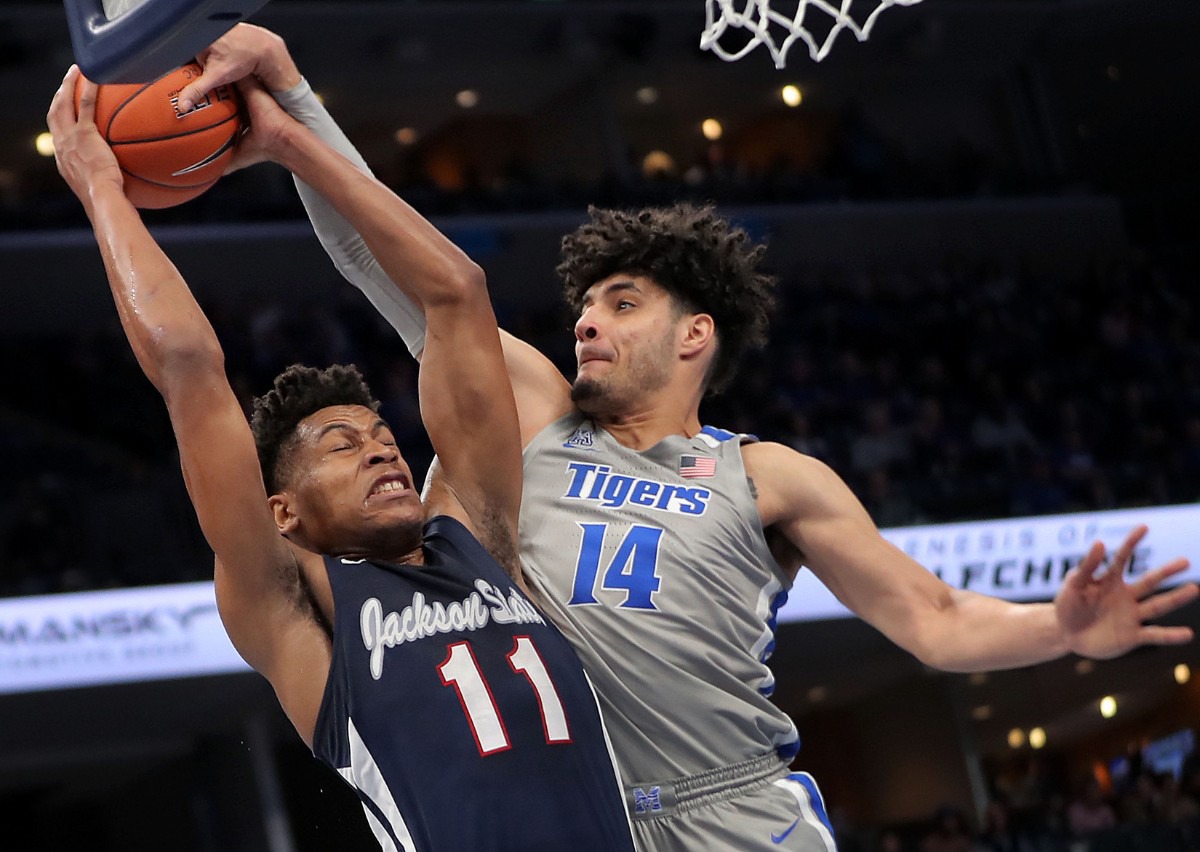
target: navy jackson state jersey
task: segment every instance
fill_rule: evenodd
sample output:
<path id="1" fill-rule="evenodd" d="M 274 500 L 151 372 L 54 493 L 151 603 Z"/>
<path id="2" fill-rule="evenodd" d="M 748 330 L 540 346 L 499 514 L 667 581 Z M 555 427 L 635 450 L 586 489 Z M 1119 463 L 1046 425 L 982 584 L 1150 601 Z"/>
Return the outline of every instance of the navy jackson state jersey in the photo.
<path id="1" fill-rule="evenodd" d="M 336 609 L 332 662 L 314 736 L 314 752 L 357 790 L 373 832 L 385 851 L 480 852 L 484 850 L 633 852 L 628 818 L 594 693 L 572 648 L 461 523 L 443 515 L 426 523 L 423 567 L 325 557 Z"/>

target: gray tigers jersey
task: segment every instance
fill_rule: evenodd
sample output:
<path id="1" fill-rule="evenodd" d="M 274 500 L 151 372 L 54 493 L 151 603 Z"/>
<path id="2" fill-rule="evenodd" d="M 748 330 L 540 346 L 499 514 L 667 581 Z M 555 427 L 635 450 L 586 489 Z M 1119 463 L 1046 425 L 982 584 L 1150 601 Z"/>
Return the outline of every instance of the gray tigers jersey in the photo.
<path id="1" fill-rule="evenodd" d="M 799 739 L 793 722 L 769 700 L 775 681 L 765 661 L 774 647 L 775 616 L 791 583 L 770 554 L 740 453 L 741 436 L 708 427 L 696 437 L 671 436 L 645 452 L 626 449 L 581 414 L 572 413 L 547 426 L 524 450 L 525 481 L 520 530 L 522 565 L 544 608 L 574 645 L 596 688 L 625 784 L 691 775 L 775 752 L 788 764 L 798 751 Z"/>

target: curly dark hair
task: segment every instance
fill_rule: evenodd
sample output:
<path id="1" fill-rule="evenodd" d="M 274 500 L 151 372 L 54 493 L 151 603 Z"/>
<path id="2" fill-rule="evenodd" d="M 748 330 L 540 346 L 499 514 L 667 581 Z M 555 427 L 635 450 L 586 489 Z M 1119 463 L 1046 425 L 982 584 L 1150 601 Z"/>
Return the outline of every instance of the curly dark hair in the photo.
<path id="1" fill-rule="evenodd" d="M 585 291 L 598 281 L 618 273 L 645 275 L 672 295 L 678 308 L 711 314 L 717 329 L 718 350 L 708 377 L 707 392 L 718 393 L 727 386 L 744 352 L 765 347 L 774 298 L 775 277 L 757 270 L 767 246 L 753 242 L 745 231 L 716 214 L 713 206 L 678 203 L 670 207 L 649 208 L 634 212 L 588 207 L 590 220 L 562 239 L 562 259 L 556 271 L 565 284 L 564 295 L 572 310 L 580 311 Z"/>
<path id="2" fill-rule="evenodd" d="M 275 494 L 290 478 L 288 446 L 299 423 L 314 412 L 334 405 L 360 405 L 377 412 L 381 404 L 373 396 L 363 377 L 355 365 L 333 365 L 323 370 L 294 363 L 274 378 L 273 389 L 253 400 L 251 425 L 264 481 L 268 494 Z"/>

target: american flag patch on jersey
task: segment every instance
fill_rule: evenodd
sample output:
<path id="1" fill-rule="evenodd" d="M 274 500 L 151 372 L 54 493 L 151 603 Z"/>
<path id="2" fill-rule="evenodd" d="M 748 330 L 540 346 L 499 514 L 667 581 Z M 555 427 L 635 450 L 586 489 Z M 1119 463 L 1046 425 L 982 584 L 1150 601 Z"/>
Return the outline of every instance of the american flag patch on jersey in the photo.
<path id="1" fill-rule="evenodd" d="M 704 478 L 714 476 L 716 469 L 716 459 L 708 456 L 682 455 L 679 462 L 679 474 L 686 478 Z"/>

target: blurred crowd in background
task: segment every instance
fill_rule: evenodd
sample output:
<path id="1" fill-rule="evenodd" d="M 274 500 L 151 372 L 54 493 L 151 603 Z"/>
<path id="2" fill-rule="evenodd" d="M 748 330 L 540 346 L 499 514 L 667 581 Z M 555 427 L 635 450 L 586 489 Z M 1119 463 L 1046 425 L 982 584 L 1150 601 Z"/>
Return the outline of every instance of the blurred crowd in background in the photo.
<path id="1" fill-rule="evenodd" d="M 990 778 L 992 794 L 981 825 L 954 806 L 942 806 L 926 820 L 900 826 L 862 827 L 835 822 L 840 852 L 1193 852 L 1200 847 L 1200 756 L 1193 754 L 1178 774 L 1157 771 L 1135 763 L 1123 778 L 1101 780 L 1090 774 L 1072 781 L 1056 777 L 1046 763 L 1034 758 Z"/>
<path id="2" fill-rule="evenodd" d="M 550 177 L 518 150 L 493 166 L 459 156 L 449 161 L 439 145 L 395 146 L 390 159 L 372 161 L 372 171 L 427 216 L 579 209 L 589 204 L 635 206 L 672 203 L 683 196 L 730 205 L 1026 196 L 1073 188 L 1074 180 L 1053 175 L 1034 175 L 1018 169 L 963 137 L 955 141 L 949 151 L 906 151 L 901 142 L 875 127 L 851 104 L 836 113 L 804 118 L 822 128 L 815 137 L 789 148 L 786 136 L 808 125 L 794 115 L 774 129 L 786 138 L 758 141 L 762 151 L 731 141 L 701 142 L 673 155 L 661 150 L 642 150 L 630 145 L 594 180 L 578 176 Z M 304 215 L 298 199 L 288 183 L 280 182 L 277 192 L 246 192 L 237 180 L 224 180 L 204 195 L 182 207 L 147 213 L 148 222 L 179 222 L 276 220 Z M 79 204 L 49 167 L 6 188 L 0 184 L 0 230 L 27 230 L 85 225 Z"/>
<path id="3" fill-rule="evenodd" d="M 530 114 L 452 115 L 406 144 L 392 141 L 392 124 L 411 109 L 406 98 L 385 98 L 388 124 L 369 118 L 345 129 L 358 144 L 386 137 L 366 154 L 376 174 L 428 217 L 504 219 L 509 214 L 710 200 L 726 211 L 820 204 L 830 209 L 955 199 L 1002 200 L 1078 194 L 1116 199 L 1130 248 L 1059 274 L 1023 255 L 985 256 L 973 248 L 894 263 L 794 268 L 766 264 L 780 282 L 769 349 L 749 356 L 729 390 L 703 404 L 703 422 L 783 443 L 826 462 L 846 480 L 881 527 L 1200 501 L 1200 331 L 1197 313 L 1194 154 L 1181 105 L 1195 11 L 1166 4 L 1083 4 L 1068 28 L 1052 13 L 1038 36 L 1012 41 L 1013 31 L 1038 4 L 943 4 L 946 22 L 915 23 L 892 44 L 877 37 L 859 56 L 878 56 L 878 69 L 842 72 L 853 94 L 838 102 L 832 73 L 800 112 L 758 105 L 754 87 L 737 94 L 748 112 L 715 141 L 696 136 L 700 117 L 664 95 L 656 136 L 638 125 L 654 111 L 621 105 L 628 69 L 660 70 L 627 45 L 590 80 L 564 73 L 571 97 L 544 97 Z M 68 334 L 0 336 L 5 373 L 0 412 L 0 597 L 212 579 L 212 556 L 193 517 L 163 403 L 138 367 L 112 312 L 83 321 Z M 1131 760 L 1123 773 L 1068 774 L 1052 755 L 986 767 L 990 802 L 982 820 L 949 806 L 904 825 L 855 824 L 835 805 L 830 814 L 842 852 L 1197 852 L 1200 848 L 1200 760 L 1194 752 L 1177 775 Z M 328 264 L 310 273 L 328 283 L 326 299 L 201 299 L 224 346 L 229 377 L 247 407 L 289 363 L 355 363 L 364 371 L 418 479 L 433 457 L 417 410 L 416 365 L 392 330 Z M 150 225 L 296 222 L 305 216 L 286 173 L 256 170 L 223 178 L 212 190 L 180 208 L 145 213 Z M 0 235 L 70 234 L 88 223 L 48 159 L 22 165 L 14 155 L 0 169 Z M 546 352 L 570 379 L 574 374 L 572 317 L 550 297 L 496 303 L 501 325 Z M 365 67 L 384 66 L 415 97 L 424 88 L 422 63 L 408 63 L 367 17 L 352 51 Z M 339 79 L 340 53 L 280 0 L 272 4 L 318 84 Z M 603 174 L 565 166 L 573 151 L 525 143 L 587 117 L 581 136 L 606 137 Z M 702 84 L 692 27 L 682 48 L 663 34 L 650 57 L 668 50 L 691 84 L 682 88 L 707 111 L 719 92 Z M 14 28 L 0 59 L 10 93 L 27 94 L 15 71 L 54 53 Z M 984 6 L 996 6 L 994 22 L 956 31 Z M 330 107 L 340 120 L 351 115 L 334 90 Z M 39 125 L 50 87 L 37 94 Z"/>
<path id="4" fill-rule="evenodd" d="M 705 422 L 788 444 L 831 465 L 854 489 L 880 527 L 1188 502 L 1200 497 L 1200 347 L 1189 272 L 1167 259 L 1134 254 L 1124 261 L 1094 267 L 1076 280 L 1046 280 L 1018 264 L 947 257 L 936 265 L 795 277 L 780 269 L 780 301 L 768 350 L 747 359 L 731 389 L 701 408 Z M 0 594 L 19 595 L 211 577 L 211 563 L 186 499 L 163 404 L 137 367 L 114 316 L 82 337 L 0 341 L 0 352 L 10 366 L 0 425 L 6 487 L 0 502 L 0 533 L 4 558 Z M 431 459 L 416 402 L 416 365 L 391 329 L 330 269 L 330 299 L 318 305 L 273 300 L 248 309 L 206 304 L 227 353 L 227 370 L 247 404 L 289 363 L 357 363 L 371 383 L 417 476 Z M 567 310 L 528 311 L 500 304 L 500 324 L 549 353 L 568 377 L 573 376 L 573 339 Z"/>

